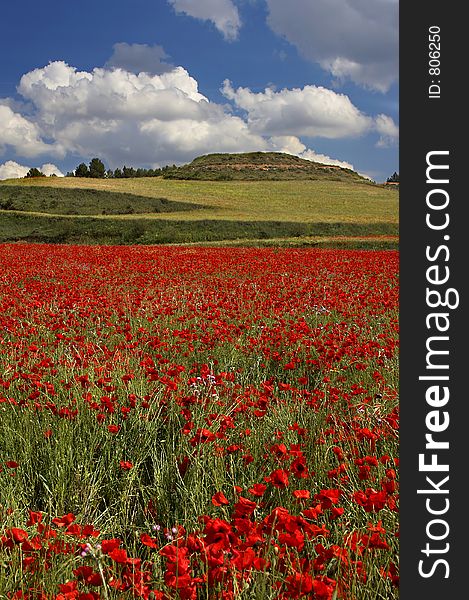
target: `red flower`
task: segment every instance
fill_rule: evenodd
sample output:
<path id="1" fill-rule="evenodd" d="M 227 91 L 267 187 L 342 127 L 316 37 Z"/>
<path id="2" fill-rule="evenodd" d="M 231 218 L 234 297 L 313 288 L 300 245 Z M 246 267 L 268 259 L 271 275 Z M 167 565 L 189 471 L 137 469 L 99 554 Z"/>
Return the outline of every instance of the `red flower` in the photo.
<path id="1" fill-rule="evenodd" d="M 133 466 L 133 464 L 129 461 L 120 460 L 119 464 L 122 470 L 130 470 Z"/>
<path id="2" fill-rule="evenodd" d="M 77 579 L 82 580 L 88 585 L 96 586 L 100 586 L 103 582 L 101 576 L 98 572 L 93 571 L 92 567 L 87 565 L 83 565 L 73 570 L 73 573 Z"/>
<path id="3" fill-rule="evenodd" d="M 229 505 L 229 501 L 223 493 L 223 492 L 219 491 L 212 496 L 212 503 L 214 506 Z"/>
<path id="4" fill-rule="evenodd" d="M 6 531 L 6 533 L 7 537 L 11 539 L 16 543 L 20 544 L 27 540 L 28 538 L 28 534 L 25 530 L 18 528 L 14 528 L 14 527 Z"/>
<path id="5" fill-rule="evenodd" d="M 341 494 L 341 490 L 332 488 L 334 489 L 326 489 L 322 490 L 314 496 L 314 499 L 320 502 L 323 509 L 329 509 L 332 505 L 337 503 Z"/>
<path id="6" fill-rule="evenodd" d="M 252 487 L 248 489 L 248 492 L 255 496 L 260 497 L 264 494 L 267 488 L 268 487 L 264 484 L 257 483 L 252 486 Z"/>
<path id="7" fill-rule="evenodd" d="M 193 438 L 191 438 L 190 443 L 193 446 L 203 443 L 211 442 L 216 439 L 215 435 L 209 430 L 204 428 L 199 428 Z"/>
<path id="8" fill-rule="evenodd" d="M 234 506 L 234 510 L 233 517 L 236 518 L 245 517 L 251 515 L 257 507 L 256 503 L 244 497 L 240 497 L 238 501 Z"/>
<path id="9" fill-rule="evenodd" d="M 302 455 L 293 461 L 290 467 L 290 471 L 298 478 L 309 478 L 309 473 L 308 469 L 306 465 L 306 460 Z"/>
<path id="10" fill-rule="evenodd" d="M 294 490 L 293 493 L 294 497 L 299 500 L 306 500 L 310 498 L 310 494 L 311 495 L 309 490 Z"/>
<path id="11" fill-rule="evenodd" d="M 75 516 L 71 513 L 69 513 L 61 517 L 57 517 L 52 519 L 52 523 L 59 527 L 66 527 L 70 525 L 75 519 Z"/>
<path id="12" fill-rule="evenodd" d="M 335 519 L 343 515 L 345 509 L 340 507 L 335 507 L 334 505 L 331 509 L 330 517 L 331 519 Z"/>
<path id="13" fill-rule="evenodd" d="M 266 482 L 270 482 L 275 487 L 281 489 L 286 487 L 289 485 L 288 472 L 282 469 L 277 469 L 270 474 L 270 476 L 264 478 Z"/>
<path id="14" fill-rule="evenodd" d="M 362 465 L 359 467 L 359 471 L 358 476 L 360 480 L 364 480 L 369 479 L 371 467 L 367 465 Z"/>
<path id="15" fill-rule="evenodd" d="M 128 556 L 126 551 L 127 550 L 123 549 L 116 548 L 108 552 L 108 556 L 115 562 L 123 564 L 127 562 L 128 558 Z"/>
<path id="16" fill-rule="evenodd" d="M 26 524 L 28 526 L 29 526 L 41 523 L 41 522 L 43 518 L 43 513 L 40 511 L 35 511 L 29 510 L 29 518 Z"/>
<path id="17" fill-rule="evenodd" d="M 101 541 L 101 547 L 102 551 L 104 554 L 108 554 L 120 546 L 121 542 L 120 540 L 116 538 L 111 538 L 113 539 L 105 539 Z"/>
<path id="18" fill-rule="evenodd" d="M 158 545 L 157 541 L 147 534 L 146 533 L 142 533 L 140 537 L 141 542 L 146 546 L 152 548 L 156 548 L 159 546 Z"/>

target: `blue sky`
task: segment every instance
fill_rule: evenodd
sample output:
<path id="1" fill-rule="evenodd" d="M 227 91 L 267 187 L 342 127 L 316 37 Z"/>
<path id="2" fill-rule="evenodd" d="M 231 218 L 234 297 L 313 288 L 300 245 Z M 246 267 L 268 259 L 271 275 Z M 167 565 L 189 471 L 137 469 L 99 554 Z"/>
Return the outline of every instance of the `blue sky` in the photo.
<path id="1" fill-rule="evenodd" d="M 0 38 L 0 179 L 24 175 L 30 166 L 61 175 L 98 155 L 112 169 L 122 165 L 146 167 L 185 163 L 208 152 L 284 151 L 313 160 L 346 166 L 382 182 L 398 168 L 398 2 L 394 0 L 166 0 L 83 0 L 79 3 L 50 0 L 45 4 L 19 0 L 2 6 L 2 34 Z"/>

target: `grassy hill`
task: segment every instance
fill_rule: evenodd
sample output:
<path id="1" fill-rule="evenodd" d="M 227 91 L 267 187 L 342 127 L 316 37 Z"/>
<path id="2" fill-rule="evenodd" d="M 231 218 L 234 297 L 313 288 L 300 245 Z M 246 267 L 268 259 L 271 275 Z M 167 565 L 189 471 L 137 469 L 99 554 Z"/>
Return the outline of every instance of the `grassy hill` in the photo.
<path id="1" fill-rule="evenodd" d="M 399 195 L 397 190 L 373 184 L 357 175 L 351 174 L 348 180 L 314 179 L 205 181 L 168 179 L 162 177 L 126 179 L 44 178 L 0 181 L 0 242 L 29 241 L 56 243 L 108 244 L 178 244 L 311 245 L 378 248 L 398 246 L 398 215 Z"/>
<path id="2" fill-rule="evenodd" d="M 369 183 L 369 181 L 352 170 L 333 165 L 326 165 L 308 160 L 289 154 L 277 152 L 251 152 L 249 153 L 216 153 L 204 155 L 196 158 L 189 164 L 168 170 L 164 175 L 165 178 L 174 179 L 227 181 L 234 180 L 260 180 L 264 181 L 273 180 L 319 180 Z"/>

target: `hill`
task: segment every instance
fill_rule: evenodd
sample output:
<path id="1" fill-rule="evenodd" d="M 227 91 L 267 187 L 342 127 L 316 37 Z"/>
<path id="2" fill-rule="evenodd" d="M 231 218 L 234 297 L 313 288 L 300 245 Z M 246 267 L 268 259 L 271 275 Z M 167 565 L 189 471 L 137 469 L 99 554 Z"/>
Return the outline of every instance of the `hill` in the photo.
<path id="1" fill-rule="evenodd" d="M 195 158 L 191 163 L 178 167 L 174 167 L 165 171 L 164 177 L 168 179 L 203 180 L 227 181 L 234 180 L 321 180 L 363 183 L 370 183 L 370 181 L 352 170 L 333 165 L 328 165 L 303 159 L 293 155 L 279 152 L 252 152 L 248 153 L 212 153 Z"/>
<path id="2" fill-rule="evenodd" d="M 398 247 L 398 192 L 366 181 L 297 180 L 219 181 L 170 180 L 162 178 L 103 179 L 45 177 L 0 181 L 0 242 L 27 241 L 56 243 L 97 244 L 149 244 L 272 245 L 371 248 Z"/>

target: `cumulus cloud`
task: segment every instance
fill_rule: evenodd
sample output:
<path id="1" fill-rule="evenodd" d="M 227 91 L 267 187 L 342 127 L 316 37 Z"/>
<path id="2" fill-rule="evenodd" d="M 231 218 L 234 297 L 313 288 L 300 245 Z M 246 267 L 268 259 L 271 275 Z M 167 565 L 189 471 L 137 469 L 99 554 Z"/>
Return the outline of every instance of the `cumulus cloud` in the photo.
<path id="1" fill-rule="evenodd" d="M 39 110 L 44 123 L 53 125 L 63 117 L 75 119 L 110 119 L 122 117 L 142 118 L 155 117 L 168 121 L 182 115 L 200 116 L 208 105 L 207 99 L 198 92 L 197 82 L 181 66 L 160 75 L 152 75 L 142 72 L 137 75 L 119 68 L 110 70 L 96 67 L 92 72 L 81 72 L 62 61 L 56 61 L 43 68 L 33 70 L 22 77 L 18 89 L 21 95 L 34 103 Z"/>
<path id="2" fill-rule="evenodd" d="M 54 175 L 59 177 L 63 177 L 64 175 L 56 165 L 51 163 L 46 163 L 39 167 L 38 167 L 40 171 L 46 175 L 46 176 L 50 176 Z"/>
<path id="3" fill-rule="evenodd" d="M 315 152 L 313 149 L 308 148 L 295 136 L 275 136 L 268 139 L 272 150 L 292 154 L 304 159 L 328 165 L 332 165 L 354 170 L 353 164 L 332 158 L 327 155 Z"/>
<path id="4" fill-rule="evenodd" d="M 13 178 L 21 178 L 26 175 L 30 168 L 26 166 L 21 165 L 14 161 L 10 160 L 0 165 L 0 180 L 8 179 Z"/>
<path id="5" fill-rule="evenodd" d="M 102 157 L 111 168 L 127 163 L 160 166 L 173 162 L 180 163 L 191 159 L 198 153 L 210 151 L 246 151 L 267 149 L 267 143 L 261 135 L 252 131 L 244 120 L 229 113 L 222 106 L 211 102 L 198 91 L 197 81 L 181 66 L 157 75 L 142 72 L 135 74 L 120 68 L 95 68 L 92 72 L 78 71 L 61 60 L 25 74 L 21 80 L 17 91 L 36 108 L 36 121 L 44 133 L 69 152 L 84 156 L 97 155 Z"/>
<path id="6" fill-rule="evenodd" d="M 188 162 L 198 155 L 213 152 L 277 151 L 290 153 L 310 160 L 352 168 L 348 162 L 320 154 L 305 146 L 303 138 L 321 137 L 330 139 L 353 138 L 374 132 L 379 135 L 378 145 L 383 146 L 396 139 L 397 127 L 388 115 L 369 116 L 363 113 L 344 95 L 322 87 L 310 86 L 276 91 L 271 89 L 256 93 L 247 88 L 236 88 L 226 79 L 222 90 L 230 105 L 213 103 L 199 91 L 197 81 L 181 66 L 159 74 L 140 71 L 136 73 L 118 67 L 96 68 L 91 71 L 80 71 L 62 61 L 55 61 L 44 67 L 30 71 L 22 77 L 17 89 L 22 98 L 21 104 L 13 105 L 5 101 L 0 102 L 1 150 L 13 148 L 17 156 L 32 157 L 47 151 L 50 157 L 72 155 L 88 160 L 97 155 L 112 169 L 124 164 L 155 167 Z M 41 170 L 53 173 L 54 164 L 48 163 Z"/>
<path id="7" fill-rule="evenodd" d="M 113 49 L 113 53 L 109 60 L 105 63 L 105 67 L 110 68 L 120 68 L 126 71 L 137 74 L 143 72 L 155 75 L 170 71 L 175 67 L 165 61 L 168 57 L 162 46 L 156 45 L 150 46 L 146 44 L 130 44 L 123 42 L 114 44 Z"/>
<path id="8" fill-rule="evenodd" d="M 238 107 L 246 111 L 248 123 L 253 131 L 273 136 L 294 135 L 299 136 L 333 138 L 354 137 L 359 136 L 369 131 L 373 124 L 371 118 L 363 114 L 353 104 L 347 96 L 322 87 L 309 85 L 302 88 L 284 89 L 277 91 L 267 88 L 264 92 L 254 93 L 248 88 L 239 88 L 235 90 L 229 80 L 224 81 L 222 93 Z"/>
<path id="9" fill-rule="evenodd" d="M 225 39 L 231 41 L 237 38 L 241 26 L 241 22 L 237 8 L 231 0 L 168 0 L 178 14 L 184 14 L 198 19 L 211 21 L 215 26 L 223 35 Z"/>
<path id="10" fill-rule="evenodd" d="M 350 79 L 359 85 L 382 92 L 386 92 L 398 76 L 398 0 L 376 0 L 369 2 L 362 0 L 297 0 L 288 2 L 284 0 L 266 0 L 268 9 L 267 21 L 272 30 L 295 46 L 303 57 L 318 64 L 329 72 L 338 80 Z"/>
<path id="11" fill-rule="evenodd" d="M 47 152 L 51 152 L 57 154 L 57 149 L 43 141 L 39 127 L 29 119 L 14 111 L 5 103 L 0 106 L 0 153 L 4 153 L 8 145 L 12 147 L 16 153 L 26 157 L 33 157 Z"/>
<path id="12" fill-rule="evenodd" d="M 0 165 L 0 180 L 15 178 L 22 178 L 26 176 L 31 167 L 29 166 L 22 165 L 12 160 L 10 160 Z M 63 177 L 64 175 L 57 166 L 51 163 L 45 163 L 40 167 L 36 167 L 47 176 L 54 175 Z"/>
<path id="13" fill-rule="evenodd" d="M 388 147 L 396 144 L 399 136 L 399 129 L 390 116 L 381 114 L 375 118 L 375 127 L 377 131 L 380 135 L 380 137 L 376 145 L 379 147 Z"/>

